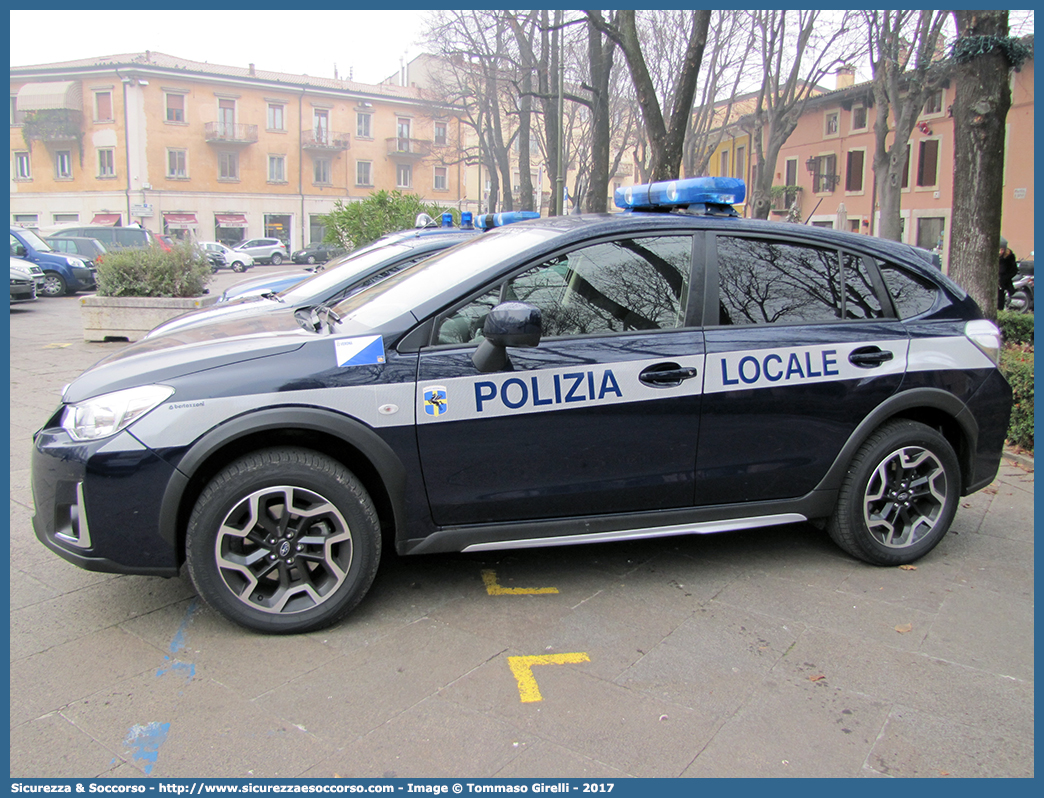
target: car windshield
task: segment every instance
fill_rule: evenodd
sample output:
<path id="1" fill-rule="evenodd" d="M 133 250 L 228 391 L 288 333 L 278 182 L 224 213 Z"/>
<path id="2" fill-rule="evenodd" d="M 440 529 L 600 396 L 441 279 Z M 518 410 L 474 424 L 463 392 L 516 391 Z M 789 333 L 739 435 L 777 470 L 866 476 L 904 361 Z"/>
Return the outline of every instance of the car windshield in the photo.
<path id="1" fill-rule="evenodd" d="M 326 269 L 281 292 L 280 298 L 291 304 L 304 304 L 329 293 L 352 281 L 355 276 L 367 273 L 384 262 L 391 262 L 410 252 L 411 248 L 400 245 L 392 245 L 365 249 L 343 260 L 334 261 L 334 266 L 328 264 Z"/>
<path id="2" fill-rule="evenodd" d="M 24 228 L 21 233 L 26 242 L 35 250 L 45 252 L 54 251 L 50 245 L 30 230 Z"/>
<path id="3" fill-rule="evenodd" d="M 334 308 L 335 312 L 344 319 L 369 327 L 376 327 L 411 311 L 423 302 L 483 272 L 491 266 L 536 245 L 561 235 L 559 231 L 542 227 L 507 227 L 477 237 L 426 259 L 338 303 Z"/>

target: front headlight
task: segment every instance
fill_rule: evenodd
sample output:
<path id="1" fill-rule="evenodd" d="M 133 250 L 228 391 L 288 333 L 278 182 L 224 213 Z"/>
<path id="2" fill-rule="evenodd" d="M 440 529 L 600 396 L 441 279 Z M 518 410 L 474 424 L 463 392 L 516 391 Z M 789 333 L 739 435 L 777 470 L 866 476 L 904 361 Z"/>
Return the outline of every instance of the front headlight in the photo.
<path id="1" fill-rule="evenodd" d="M 163 385 L 148 385 L 123 390 L 95 397 L 66 407 L 63 412 L 61 425 L 75 441 L 95 440 L 110 436 L 122 430 L 174 394 L 174 388 Z"/>
<path id="2" fill-rule="evenodd" d="M 77 259 L 67 256 L 65 258 L 67 265 L 71 267 L 75 267 L 82 266 L 83 262 Z"/>

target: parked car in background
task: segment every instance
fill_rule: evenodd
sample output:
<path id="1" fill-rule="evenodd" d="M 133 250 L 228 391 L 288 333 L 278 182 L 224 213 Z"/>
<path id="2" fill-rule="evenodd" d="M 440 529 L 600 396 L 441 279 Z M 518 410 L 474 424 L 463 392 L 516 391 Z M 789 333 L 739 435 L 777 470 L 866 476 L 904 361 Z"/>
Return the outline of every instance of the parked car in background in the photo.
<path id="1" fill-rule="evenodd" d="M 104 245 L 98 239 L 83 237 L 64 237 L 52 236 L 45 239 L 54 251 L 80 256 L 88 265 L 96 267 L 107 251 Z"/>
<path id="2" fill-rule="evenodd" d="M 88 237 L 97 239 L 110 251 L 117 248 L 136 247 L 145 247 L 151 244 L 149 231 L 139 227 L 82 226 L 64 228 L 52 234 L 52 237 Z"/>
<path id="3" fill-rule="evenodd" d="M 454 245 L 473 238 L 476 232 L 455 230 L 446 234 L 366 248 L 334 261 L 324 269 L 278 293 L 271 290 L 261 294 L 188 312 L 161 324 L 147 334 L 147 338 L 180 332 L 216 321 L 242 320 L 280 310 L 309 308 L 336 303 L 356 292 Z"/>
<path id="4" fill-rule="evenodd" d="M 289 258 L 286 247 L 280 239 L 270 238 L 253 238 L 239 244 L 233 249 L 249 254 L 255 261 L 263 263 L 270 263 L 277 266 Z"/>
<path id="5" fill-rule="evenodd" d="M 240 274 L 254 265 L 254 259 L 249 253 L 239 250 L 235 250 L 219 242 L 201 241 L 197 244 L 209 255 L 217 255 L 220 260 L 218 267 L 226 267 Z M 212 259 L 212 264 L 216 263 L 216 259 Z"/>
<path id="6" fill-rule="evenodd" d="M 335 257 L 345 254 L 347 251 L 345 248 L 335 244 L 319 243 L 294 252 L 292 256 L 293 263 L 305 263 L 309 264 L 324 263 Z"/>
<path id="7" fill-rule="evenodd" d="M 174 240 L 171 236 L 149 232 L 150 240 L 153 245 L 157 246 L 165 251 L 171 251 L 176 242 Z"/>
<path id="8" fill-rule="evenodd" d="M 57 296 L 94 289 L 96 283 L 95 270 L 82 257 L 55 252 L 49 244 L 32 231 L 21 227 L 10 226 L 10 256 L 30 261 L 40 267 L 44 275 L 42 293 L 48 296 Z"/>
<path id="9" fill-rule="evenodd" d="M 40 267 L 28 261 L 14 257 L 10 257 L 10 302 L 12 303 L 37 300 L 38 290 L 43 284 L 44 276 Z"/>

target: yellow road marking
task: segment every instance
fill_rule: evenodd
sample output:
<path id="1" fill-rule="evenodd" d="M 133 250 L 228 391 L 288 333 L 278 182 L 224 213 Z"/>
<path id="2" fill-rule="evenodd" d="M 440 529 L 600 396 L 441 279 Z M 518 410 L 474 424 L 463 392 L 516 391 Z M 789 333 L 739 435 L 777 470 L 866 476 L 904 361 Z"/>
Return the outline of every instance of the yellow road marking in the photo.
<path id="1" fill-rule="evenodd" d="M 51 343 L 47 344 L 42 347 L 48 349 L 65 348 L 71 346 L 71 343 Z"/>
<path id="2" fill-rule="evenodd" d="M 546 655 L 524 656 L 512 656 L 508 657 L 509 666 L 518 684 L 520 699 L 523 703 L 543 701 L 536 681 L 532 672 L 532 667 L 537 665 L 560 664 L 576 664 L 590 661 L 589 656 L 584 652 Z"/>
<path id="3" fill-rule="evenodd" d="M 497 582 L 496 574 L 494 570 L 483 570 L 482 575 L 483 581 L 489 595 L 519 595 L 542 594 L 555 594 L 560 593 L 558 589 L 553 587 L 547 588 L 507 588 L 500 586 Z"/>

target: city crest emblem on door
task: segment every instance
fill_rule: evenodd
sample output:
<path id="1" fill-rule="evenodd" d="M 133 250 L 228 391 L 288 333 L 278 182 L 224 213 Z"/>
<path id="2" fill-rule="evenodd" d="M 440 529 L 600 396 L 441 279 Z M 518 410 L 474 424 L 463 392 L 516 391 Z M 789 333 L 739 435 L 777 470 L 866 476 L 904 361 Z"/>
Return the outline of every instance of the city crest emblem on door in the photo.
<path id="1" fill-rule="evenodd" d="M 448 411 L 448 407 L 446 389 L 444 386 L 429 386 L 423 390 L 424 404 L 424 409 L 427 414 L 433 416 L 440 416 Z"/>

